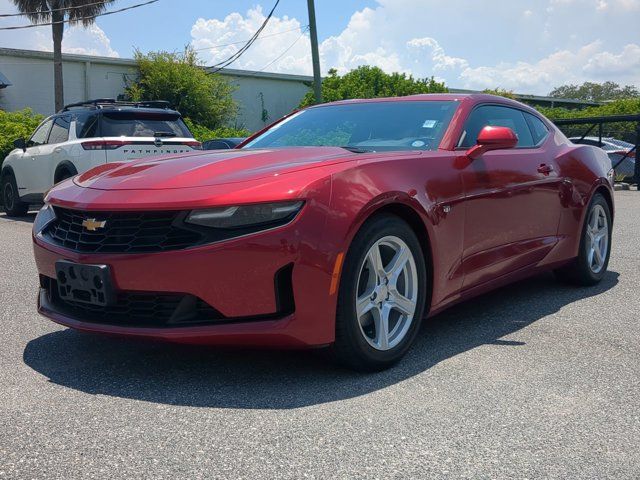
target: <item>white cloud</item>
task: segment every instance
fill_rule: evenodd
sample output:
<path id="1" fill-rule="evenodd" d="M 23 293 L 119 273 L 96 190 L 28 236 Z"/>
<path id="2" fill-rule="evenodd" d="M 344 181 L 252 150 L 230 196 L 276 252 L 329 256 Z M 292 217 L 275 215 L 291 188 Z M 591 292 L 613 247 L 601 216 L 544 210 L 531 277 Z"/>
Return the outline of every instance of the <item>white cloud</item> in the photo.
<path id="1" fill-rule="evenodd" d="M 110 44 L 110 40 L 102 29 L 98 25 L 94 24 L 86 28 L 79 26 L 74 26 L 67 29 L 64 34 L 62 47 L 63 52 L 70 53 L 115 57 L 119 57 L 118 52 L 112 49 Z"/>
<path id="2" fill-rule="evenodd" d="M 422 50 L 426 49 L 430 51 L 430 57 L 434 65 L 434 70 L 438 71 L 461 68 L 468 68 L 468 61 L 462 58 L 449 56 L 445 54 L 444 50 L 435 39 L 427 37 L 422 38 L 415 38 L 406 43 L 408 47 Z"/>
<path id="3" fill-rule="evenodd" d="M 273 16 L 260 37 L 244 55 L 229 68 L 239 68 L 259 71 L 268 65 L 267 70 L 289 73 L 307 73 L 311 72 L 309 38 L 307 33 L 302 34 L 303 25 L 295 18 Z M 232 13 L 221 20 L 199 18 L 192 27 L 191 32 L 193 47 L 199 50 L 200 57 L 208 66 L 218 63 L 234 55 L 256 31 L 265 20 L 263 9 L 259 6 L 248 11 L 245 17 L 239 13 Z"/>
<path id="4" fill-rule="evenodd" d="M 629 11 L 638 8 L 640 0 L 547 0 L 544 4 L 539 0 L 524 0 L 520 2 L 450 0 L 445 4 L 436 0 L 379 0 L 377 8 L 366 8 L 354 13 L 345 29 L 339 34 L 324 41 L 321 47 L 324 65 L 337 67 L 339 71 L 345 71 L 365 62 L 389 70 L 413 73 L 417 76 L 437 76 L 445 79 L 449 86 L 479 89 L 501 87 L 527 93 L 545 94 L 560 84 L 572 82 L 613 80 L 622 83 L 640 84 L 640 47 L 634 37 L 615 29 L 602 29 L 602 24 L 629 23 Z M 430 36 L 422 35 L 429 30 Z"/>
<path id="5" fill-rule="evenodd" d="M 563 50 L 555 52 L 533 63 L 519 62 L 514 64 L 504 63 L 493 66 L 482 66 L 464 69 L 459 76 L 465 88 L 485 88 L 498 87 L 528 92 L 547 92 L 556 86 L 567 83 L 580 83 L 587 80 L 605 81 L 612 80 L 622 84 L 637 84 L 640 74 L 640 46 L 633 44 L 627 45 L 618 54 L 603 50 L 602 42 L 596 41 L 580 48 L 576 51 Z"/>
<path id="6" fill-rule="evenodd" d="M 65 28 L 62 47 L 64 53 L 70 53 L 117 57 L 119 53 L 111 48 L 110 40 L 105 33 L 96 23 L 86 28 L 80 25 Z M 0 45 L 11 48 L 49 51 L 53 49 L 50 26 L 41 26 L 43 27 L 0 31 Z M 0 27 L 29 24 L 28 19 L 21 17 L 11 17 L 7 18 L 0 18 Z M 0 0 L 0 13 L 17 13 L 15 6 L 11 0 Z"/>
<path id="7" fill-rule="evenodd" d="M 640 46 L 635 44 L 627 44 L 619 54 L 603 51 L 597 53 L 589 59 L 584 67 L 584 71 L 598 76 L 615 75 L 628 76 L 630 73 L 632 77 L 627 80 L 631 82 L 636 81 L 640 78 Z"/>

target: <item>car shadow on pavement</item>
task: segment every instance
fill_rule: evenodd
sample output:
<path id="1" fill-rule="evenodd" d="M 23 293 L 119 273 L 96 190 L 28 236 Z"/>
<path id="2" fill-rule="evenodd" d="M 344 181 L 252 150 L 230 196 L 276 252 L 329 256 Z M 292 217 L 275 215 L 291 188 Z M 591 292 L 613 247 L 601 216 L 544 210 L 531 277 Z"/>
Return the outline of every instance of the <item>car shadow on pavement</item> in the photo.
<path id="1" fill-rule="evenodd" d="M 182 406 L 261 409 L 286 409 L 306 406 L 360 396 L 400 382 L 424 371 L 444 360 L 479 346 L 489 344 L 515 348 L 524 343 L 513 339 L 502 339 L 576 301 L 603 293 L 618 284 L 618 274 L 610 271 L 600 285 L 589 288 L 576 288 L 557 283 L 549 273 L 496 291 L 455 307 L 425 322 L 414 346 L 404 360 L 389 370 L 373 374 L 356 373 L 337 367 L 318 351 L 288 352 L 233 350 L 142 342 L 82 334 L 68 329 L 44 335 L 29 342 L 22 356 L 26 364 L 57 384 L 84 392 Z"/>
<path id="2" fill-rule="evenodd" d="M 37 212 L 30 212 L 23 216 L 17 217 L 10 217 L 6 215 L 7 214 L 0 210 L 0 221 L 12 222 L 16 222 L 33 223 L 35 219 Z"/>

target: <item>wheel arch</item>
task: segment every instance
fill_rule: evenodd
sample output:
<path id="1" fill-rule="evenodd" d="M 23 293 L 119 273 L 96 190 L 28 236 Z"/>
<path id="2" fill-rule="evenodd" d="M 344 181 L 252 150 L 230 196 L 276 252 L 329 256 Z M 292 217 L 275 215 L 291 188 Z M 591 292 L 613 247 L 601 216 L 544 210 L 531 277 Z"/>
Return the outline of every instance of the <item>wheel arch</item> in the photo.
<path id="1" fill-rule="evenodd" d="M 55 184 L 62 180 L 58 177 L 64 172 L 68 172 L 72 177 L 78 174 L 77 168 L 75 166 L 70 160 L 64 160 L 58 164 L 55 169 L 54 174 L 53 183 Z"/>
<path id="2" fill-rule="evenodd" d="M 591 198 L 599 193 L 603 195 L 609 207 L 612 223 L 614 218 L 614 204 L 613 197 L 610 190 L 606 186 L 602 185 L 597 186 L 594 191 Z"/>
<path id="3" fill-rule="evenodd" d="M 15 174 L 13 168 L 9 165 L 4 165 L 3 164 L 2 169 L 0 172 L 0 180 L 4 178 L 5 176 L 10 174 L 14 176 L 15 179 Z"/>

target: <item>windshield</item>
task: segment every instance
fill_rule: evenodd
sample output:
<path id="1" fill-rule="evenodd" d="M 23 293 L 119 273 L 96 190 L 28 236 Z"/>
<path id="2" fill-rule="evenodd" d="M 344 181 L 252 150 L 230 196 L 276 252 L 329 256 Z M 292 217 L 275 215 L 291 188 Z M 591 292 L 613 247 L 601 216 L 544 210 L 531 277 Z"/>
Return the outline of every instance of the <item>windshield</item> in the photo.
<path id="1" fill-rule="evenodd" d="M 179 115 L 162 113 L 158 114 L 142 112 L 110 112 L 103 114 L 101 124 L 101 136 L 106 137 L 117 137 L 121 136 L 132 137 L 192 137 L 188 129 Z"/>
<path id="2" fill-rule="evenodd" d="M 264 148 L 302 146 L 337 146 L 362 151 L 417 150 L 436 150 L 457 106 L 457 101 L 399 101 L 397 102 L 375 102 L 320 106 L 301 111 L 277 124 L 247 144 L 244 148 Z"/>

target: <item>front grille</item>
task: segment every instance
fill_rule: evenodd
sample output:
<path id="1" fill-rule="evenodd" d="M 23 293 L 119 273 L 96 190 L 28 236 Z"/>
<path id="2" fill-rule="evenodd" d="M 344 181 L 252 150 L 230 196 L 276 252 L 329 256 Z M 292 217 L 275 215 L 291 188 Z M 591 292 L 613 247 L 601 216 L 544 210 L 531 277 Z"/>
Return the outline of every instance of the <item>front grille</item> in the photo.
<path id="1" fill-rule="evenodd" d="M 62 298 L 58 293 L 57 280 L 43 277 L 44 287 L 51 302 L 61 311 L 75 318 L 88 322 L 132 326 L 148 327 L 181 326 L 224 321 L 226 317 L 202 300 L 192 295 L 187 294 L 122 291 L 118 292 L 114 304 L 106 306 L 100 306 Z"/>
<path id="2" fill-rule="evenodd" d="M 55 207 L 57 219 L 43 231 L 43 236 L 50 242 L 78 252 L 97 253 L 126 253 L 157 252 L 182 249 L 199 244 L 204 238 L 202 234 L 183 227 L 180 220 L 184 213 L 179 211 L 159 212 L 88 212 Z M 100 222 L 105 221 L 104 227 L 91 232 L 82 226 L 83 220 L 94 219 Z"/>

